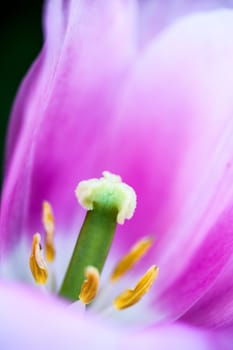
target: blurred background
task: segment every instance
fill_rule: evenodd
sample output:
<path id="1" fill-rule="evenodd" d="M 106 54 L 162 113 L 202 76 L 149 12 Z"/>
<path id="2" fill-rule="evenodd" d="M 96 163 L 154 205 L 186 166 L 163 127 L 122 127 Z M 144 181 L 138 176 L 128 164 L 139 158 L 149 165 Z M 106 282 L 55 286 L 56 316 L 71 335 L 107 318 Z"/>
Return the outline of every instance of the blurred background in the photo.
<path id="1" fill-rule="evenodd" d="M 0 178 L 2 181 L 3 161 L 3 157 L 5 137 L 8 119 L 14 97 L 21 81 L 32 62 L 40 50 L 42 43 L 42 35 L 41 24 L 43 1 L 41 0 L 14 0 L 4 3 L 4 10 L 1 11 L 0 16 L 0 40 L 1 44 L 0 67 L 1 74 L 0 97 L 0 106 L 1 110 L 0 125 L 0 159 L 1 165 L 0 174 Z"/>

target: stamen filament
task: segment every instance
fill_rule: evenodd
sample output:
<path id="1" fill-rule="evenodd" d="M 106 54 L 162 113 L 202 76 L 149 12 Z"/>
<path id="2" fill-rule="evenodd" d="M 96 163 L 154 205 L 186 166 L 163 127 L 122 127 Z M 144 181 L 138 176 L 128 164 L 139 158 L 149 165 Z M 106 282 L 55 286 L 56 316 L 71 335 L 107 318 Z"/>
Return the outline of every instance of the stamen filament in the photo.
<path id="1" fill-rule="evenodd" d="M 41 237 L 39 233 L 37 233 L 33 235 L 32 252 L 29 261 L 30 268 L 33 276 L 35 280 L 38 284 L 45 284 L 48 278 L 48 272 L 47 265 L 42 254 L 42 248 L 40 243 L 41 239 Z"/>
<path id="2" fill-rule="evenodd" d="M 139 302 L 144 295 L 149 291 L 158 275 L 159 270 L 157 266 L 153 265 L 143 276 L 138 282 L 135 287 L 134 289 L 127 289 L 122 293 L 114 299 L 113 303 L 114 307 L 118 310 L 122 310 L 134 305 Z"/>
<path id="3" fill-rule="evenodd" d="M 100 277 L 99 279 L 99 274 L 98 270 L 94 267 L 92 266 L 90 266 L 86 268 L 85 272 L 86 280 L 83 282 L 80 293 L 79 298 L 82 303 L 86 305 L 91 303 L 95 297 L 98 291 L 99 287 L 99 283 Z"/>
<path id="4" fill-rule="evenodd" d="M 129 252 L 129 253 L 124 256 L 118 263 L 115 267 L 111 276 L 111 282 L 115 282 L 119 280 L 122 277 L 140 260 L 146 253 L 151 246 L 153 242 L 153 238 L 143 238 L 143 239 L 137 242 L 132 248 Z"/>

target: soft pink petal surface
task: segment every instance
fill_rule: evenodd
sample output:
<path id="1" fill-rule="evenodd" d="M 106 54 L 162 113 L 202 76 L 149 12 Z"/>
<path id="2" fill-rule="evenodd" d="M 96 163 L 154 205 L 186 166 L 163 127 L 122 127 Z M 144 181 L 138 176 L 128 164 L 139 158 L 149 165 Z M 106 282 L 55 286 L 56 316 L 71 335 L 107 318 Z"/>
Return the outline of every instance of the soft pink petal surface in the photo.
<path id="1" fill-rule="evenodd" d="M 140 38 L 140 43 L 142 47 L 144 46 L 152 39 L 162 30 L 167 26 L 175 21 L 181 17 L 190 14 L 201 11 L 202 12 L 209 11 L 215 9 L 228 8 L 232 8 L 233 4 L 231 0 L 166 0 L 162 1 L 146 0 L 138 0 L 139 8 Z"/>
<path id="2" fill-rule="evenodd" d="M 114 120 L 113 128 L 116 134 L 116 143 L 111 154 L 116 163 L 110 163 L 114 172 L 120 171 L 124 179 L 133 185 L 138 195 L 138 205 L 134 219 L 121 229 L 116 239 L 116 245 L 126 246 L 142 234 L 154 233 L 157 238 L 155 248 L 146 264 L 158 263 L 160 270 L 160 276 L 154 290 L 154 299 L 159 317 L 173 319 L 180 316 L 208 290 L 231 257 L 233 249 L 233 229 L 232 222 L 233 176 L 232 167 L 233 145 L 233 95 L 231 87 L 233 83 L 233 75 L 230 67 L 233 57 L 233 47 L 231 37 L 233 33 L 233 14 L 230 10 L 204 15 L 200 14 L 178 22 L 150 44 L 136 66 L 130 80 L 122 93 L 122 99 L 119 103 L 119 109 Z"/>
<path id="3" fill-rule="evenodd" d="M 37 350 L 42 349 L 71 349 L 84 348 L 88 350 L 95 349 L 127 349 L 132 348 L 136 350 L 144 348 L 149 349 L 166 350 L 170 349 L 177 350 L 195 349 L 202 350 L 229 350 L 231 338 L 228 334 L 225 339 L 221 339 L 221 334 L 201 331 L 180 325 L 172 325 L 164 327 L 152 328 L 148 330 L 133 332 L 126 329 L 112 328 L 106 321 L 95 318 L 90 315 L 82 315 L 70 309 L 68 305 L 64 304 L 60 301 L 46 296 L 41 295 L 34 290 L 27 289 L 16 285 L 8 285 L 0 284 L 0 341 L 2 350 L 11 349 L 33 349 Z"/>
<path id="4" fill-rule="evenodd" d="M 183 321 L 193 324 L 201 326 L 221 327 L 233 324 L 233 303 L 232 299 L 233 289 L 232 275 L 233 271 L 233 264 L 232 257 L 222 272 L 218 277 L 216 281 L 208 290 L 204 297 L 197 301 L 188 311 L 182 318 Z"/>

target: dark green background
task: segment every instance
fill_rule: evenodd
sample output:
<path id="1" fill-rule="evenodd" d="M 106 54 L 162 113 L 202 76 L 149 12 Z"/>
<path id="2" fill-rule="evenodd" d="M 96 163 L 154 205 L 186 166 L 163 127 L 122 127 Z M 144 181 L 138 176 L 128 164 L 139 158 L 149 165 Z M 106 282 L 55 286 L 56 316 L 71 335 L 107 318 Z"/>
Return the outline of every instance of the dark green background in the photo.
<path id="1" fill-rule="evenodd" d="M 0 105 L 1 110 L 0 127 L 0 150 L 1 172 L 1 178 L 2 176 L 2 170 L 4 146 L 7 124 L 12 104 L 18 87 L 24 75 L 39 51 L 42 44 L 42 34 L 41 29 L 43 0 L 15 0 L 13 1 L 5 2 L 4 7 L 1 11 L 0 20 L 0 40 L 1 44 L 0 67 L 1 72 Z"/>

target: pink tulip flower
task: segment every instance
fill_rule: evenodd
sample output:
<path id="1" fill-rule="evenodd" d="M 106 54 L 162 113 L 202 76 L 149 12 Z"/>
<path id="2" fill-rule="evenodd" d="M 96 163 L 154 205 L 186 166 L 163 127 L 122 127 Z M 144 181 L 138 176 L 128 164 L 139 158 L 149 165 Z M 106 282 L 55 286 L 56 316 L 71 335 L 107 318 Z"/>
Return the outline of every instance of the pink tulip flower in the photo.
<path id="1" fill-rule="evenodd" d="M 0 349 L 28 348 L 39 349 L 93 348 L 166 350 L 173 349 L 229 350 L 233 348 L 233 189 L 233 11 L 230 6 L 205 1 L 169 2 L 130 0 L 51 0 L 46 3 L 44 15 L 45 42 L 41 52 L 22 83 L 13 107 L 7 139 L 4 184 L 2 194 L 0 224 L 0 325 Z M 56 286 L 50 281 L 50 288 L 57 290 L 63 279 L 85 212 L 77 203 L 74 192 L 79 181 L 100 176 L 104 169 L 119 175 L 137 192 L 137 206 L 133 218 L 118 228 L 101 278 L 102 288 L 99 297 L 85 314 L 79 302 L 72 304 L 22 283 L 34 283 L 28 264 L 34 232 L 43 232 L 41 209 L 44 200 L 51 202 L 55 219 L 55 236 L 56 256 L 50 272 L 56 279 Z M 159 267 L 159 275 L 149 293 L 137 304 L 125 310 L 117 311 L 107 307 L 121 289 L 130 288 L 153 263 Z M 146 255 L 118 285 L 111 285 L 107 277 L 117 262 L 140 238 L 151 235 L 155 237 L 154 244 Z"/>

